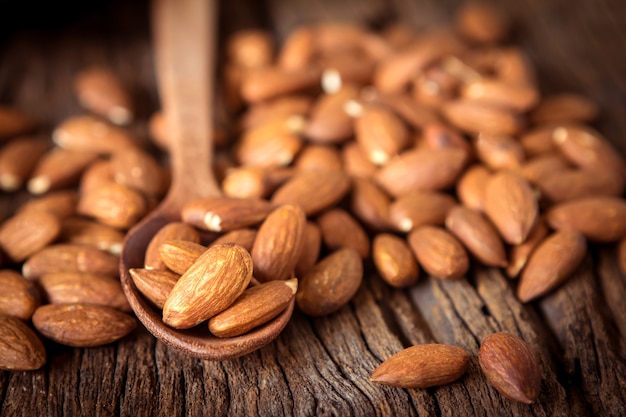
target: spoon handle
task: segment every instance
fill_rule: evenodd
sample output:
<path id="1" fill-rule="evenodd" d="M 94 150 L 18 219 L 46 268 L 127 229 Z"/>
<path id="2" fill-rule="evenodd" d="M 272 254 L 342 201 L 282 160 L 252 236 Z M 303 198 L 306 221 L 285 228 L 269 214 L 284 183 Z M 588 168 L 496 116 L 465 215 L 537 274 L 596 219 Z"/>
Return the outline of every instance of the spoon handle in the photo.
<path id="1" fill-rule="evenodd" d="M 155 50 L 156 73 L 158 88 L 170 138 L 170 149 L 172 168 L 172 182 L 167 198 L 171 203 L 173 199 L 179 203 L 195 198 L 209 196 L 218 194 L 218 188 L 211 170 L 213 134 L 213 106 L 216 24 L 217 2 L 213 0 L 154 0 L 152 22 Z"/>

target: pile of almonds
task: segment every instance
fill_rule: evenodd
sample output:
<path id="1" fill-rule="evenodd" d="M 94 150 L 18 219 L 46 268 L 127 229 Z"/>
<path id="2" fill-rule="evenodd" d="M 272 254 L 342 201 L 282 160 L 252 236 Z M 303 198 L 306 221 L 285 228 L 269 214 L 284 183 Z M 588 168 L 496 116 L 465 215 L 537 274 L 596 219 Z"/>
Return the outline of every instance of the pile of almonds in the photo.
<path id="1" fill-rule="evenodd" d="M 0 228 L 0 314 L 0 369 L 19 370 L 37 369 L 45 363 L 46 352 L 39 335 L 68 346 L 89 347 L 111 343 L 130 333 L 137 326 L 119 281 L 119 256 L 126 231 L 142 218 L 163 196 L 168 186 L 168 169 L 159 165 L 156 158 L 125 124 L 132 122 L 132 101 L 115 74 L 104 68 L 87 68 L 76 75 L 75 92 L 86 112 L 64 120 L 49 133 L 15 108 L 0 107 L 0 187 L 1 193 L 11 193 L 24 202 L 12 213 L 3 213 Z"/>
<path id="2" fill-rule="evenodd" d="M 392 287 L 406 288 L 416 284 L 422 272 L 435 279 L 462 280 L 472 264 L 501 268 L 514 282 L 519 300 L 526 303 L 552 291 L 572 274 L 586 255 L 588 243 L 618 243 L 620 264 L 626 274 L 626 162 L 605 137 L 590 126 L 600 111 L 591 101 L 573 92 L 542 96 L 526 53 L 507 42 L 511 21 L 499 11 L 478 3 L 460 8 L 454 25 L 417 32 L 398 24 L 376 33 L 358 25 L 321 23 L 298 27 L 277 50 L 270 34 L 260 30 L 239 31 L 228 38 L 221 76 L 221 97 L 234 134 L 218 134 L 215 168 L 223 196 L 190 202 L 181 213 L 182 221 L 164 226 L 148 247 L 144 266 L 130 271 L 137 288 L 163 313 L 163 322 L 177 329 L 204 326 L 217 338 L 242 335 L 276 316 L 295 298 L 299 311 L 315 317 L 334 313 L 349 302 L 363 281 L 365 264 L 371 260 L 381 278 Z M 117 259 L 123 234 L 163 196 L 168 184 L 167 173 L 125 128 L 114 125 L 132 120 L 132 105 L 112 73 L 94 69 L 77 78 L 78 97 L 94 115 L 75 116 L 57 126 L 50 140 L 20 135 L 33 129 L 31 122 L 11 109 L 0 109 L 0 137 L 9 139 L 0 150 L 0 187 L 8 191 L 24 186 L 36 196 L 0 225 L 0 244 L 10 267 L 21 264 L 22 274 L 6 270 L 23 301 L 10 305 L 0 297 L 0 311 L 20 319 L 5 317 L 4 328 L 15 328 L 31 362 L 17 369 L 33 369 L 43 364 L 46 355 L 26 321 L 48 338 L 78 347 L 110 342 L 133 330 L 133 318 L 113 320 L 95 308 L 121 315 L 129 306 L 118 298 Z M 470 354 L 452 345 L 413 346 L 384 362 L 372 375 L 372 381 L 403 387 L 426 387 L 450 382 L 464 375 Z M 479 353 L 481 368 L 492 385 L 510 399 L 534 402 L 541 378 L 532 348 L 515 336 L 500 332 L 484 340 Z M 95 343 L 65 329 L 69 314 L 128 323 L 113 336 Z M 167 149 L 167 131 L 161 112 L 150 119 L 151 135 L 160 148 Z M 5 171 L 18 154 L 31 161 L 8 175 Z M 5 354 L 0 350 L 0 368 L 8 368 Z M 82 288 L 66 296 L 67 288 Z M 78 190 L 61 190 L 78 183 Z M 48 305 L 39 306 L 41 294 Z"/>

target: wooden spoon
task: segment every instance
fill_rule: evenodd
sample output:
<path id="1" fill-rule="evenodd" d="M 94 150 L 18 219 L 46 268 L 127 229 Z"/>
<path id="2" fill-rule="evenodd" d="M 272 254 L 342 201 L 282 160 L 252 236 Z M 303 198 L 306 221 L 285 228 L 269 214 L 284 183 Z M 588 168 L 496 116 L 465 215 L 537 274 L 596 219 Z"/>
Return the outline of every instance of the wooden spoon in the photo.
<path id="1" fill-rule="evenodd" d="M 143 267 L 145 250 L 154 234 L 167 223 L 180 220 L 181 207 L 188 202 L 200 198 L 221 195 L 211 169 L 212 153 L 212 103 L 214 63 L 215 56 L 216 2 L 204 0 L 155 0 L 153 4 L 153 27 L 158 85 L 171 140 L 172 182 L 166 197 L 156 209 L 128 232 L 120 259 L 120 273 L 122 286 L 131 307 L 138 318 L 151 333 L 166 344 L 187 354 L 205 359 L 219 360 L 241 356 L 262 347 L 274 339 L 283 329 L 291 317 L 294 306 L 293 300 L 286 310 L 270 322 L 241 336 L 229 338 L 217 338 L 209 333 L 208 327 L 201 325 L 191 330 L 179 330 L 171 328 L 161 321 L 162 312 L 151 305 L 138 291 L 129 273 L 130 268 Z"/>

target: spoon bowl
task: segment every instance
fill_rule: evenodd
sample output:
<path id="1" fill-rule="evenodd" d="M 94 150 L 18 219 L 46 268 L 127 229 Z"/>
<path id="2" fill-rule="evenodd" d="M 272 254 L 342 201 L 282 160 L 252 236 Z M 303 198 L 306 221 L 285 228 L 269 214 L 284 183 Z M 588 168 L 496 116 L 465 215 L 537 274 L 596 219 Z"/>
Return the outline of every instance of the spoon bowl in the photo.
<path id="1" fill-rule="evenodd" d="M 211 169 L 212 155 L 212 80 L 215 42 L 216 2 L 203 0 L 154 0 L 153 5 L 153 27 L 158 87 L 170 137 L 170 152 L 172 167 L 172 182 L 167 194 L 158 207 L 130 230 L 126 236 L 120 258 L 120 274 L 121 284 L 132 310 L 148 331 L 166 344 L 186 354 L 204 359 L 221 360 L 242 356 L 266 345 L 278 336 L 290 319 L 294 308 L 294 298 L 283 312 L 267 323 L 239 336 L 227 338 L 219 338 L 211 334 L 205 324 L 186 330 L 170 328 L 161 320 L 162 312 L 145 299 L 134 284 L 128 269 L 144 267 L 144 254 L 150 241 L 157 231 L 168 223 L 181 220 L 181 209 L 187 203 L 200 198 L 221 195 Z"/>

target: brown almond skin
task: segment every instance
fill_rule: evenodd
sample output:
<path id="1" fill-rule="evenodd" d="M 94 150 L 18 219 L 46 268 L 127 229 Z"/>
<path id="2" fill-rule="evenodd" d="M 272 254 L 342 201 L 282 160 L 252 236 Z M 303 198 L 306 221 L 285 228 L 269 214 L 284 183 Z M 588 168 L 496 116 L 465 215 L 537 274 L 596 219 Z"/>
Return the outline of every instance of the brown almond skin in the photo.
<path id="1" fill-rule="evenodd" d="M 558 204 L 549 209 L 545 216 L 548 225 L 555 230 L 571 230 L 579 232 L 590 241 L 607 243 L 616 241 L 626 235 L 626 200 L 617 197 L 603 196 L 597 196 L 578 199 Z"/>
<path id="2" fill-rule="evenodd" d="M 527 130 L 519 136 L 519 141 L 523 148 L 527 158 L 531 158 L 536 156 L 554 153 L 559 151 L 553 140 L 553 131 L 560 126 L 559 125 L 549 124 L 546 125 L 541 125 Z"/>
<path id="3" fill-rule="evenodd" d="M 391 203 L 389 207 L 389 222 L 398 231 L 407 233 L 414 229 L 423 225 L 443 225 L 448 213 L 457 203 L 452 196 L 439 192 L 415 191 L 404 194 Z"/>
<path id="4" fill-rule="evenodd" d="M 268 322 L 284 310 L 295 295 L 297 288 L 297 278 L 283 281 L 272 281 L 253 286 L 245 290 L 241 296 L 229 307 L 209 320 L 208 327 L 212 334 L 219 337 L 233 337 L 241 335 L 256 327 Z"/>
<path id="5" fill-rule="evenodd" d="M 345 112 L 344 107 L 347 102 L 358 97 L 358 88 L 352 85 L 345 85 L 338 91 L 331 94 L 323 94 L 318 98 L 313 106 L 304 134 L 307 138 L 315 143 L 340 143 L 344 142 L 354 134 L 354 123 L 351 117 Z"/>
<path id="6" fill-rule="evenodd" d="M 184 274 L 189 268 L 207 249 L 207 247 L 198 243 L 186 240 L 166 240 L 158 248 L 161 259 L 166 268 L 180 275 Z"/>
<path id="7" fill-rule="evenodd" d="M 345 173 L 332 171 L 306 171 L 297 173 L 296 175 L 276 190 L 271 199 L 271 203 L 277 206 L 283 204 L 295 204 L 300 206 L 304 211 L 307 216 L 312 216 L 332 206 L 341 200 L 348 192 L 351 185 L 350 180 Z"/>
<path id="8" fill-rule="evenodd" d="M 535 106 L 539 100 L 539 92 L 534 86 L 529 84 L 508 82 L 502 79 L 496 78 L 479 78 L 464 85 L 461 90 L 461 96 L 467 99 L 498 105 L 515 110 L 519 112 L 525 112 Z"/>
<path id="9" fill-rule="evenodd" d="M 374 176 L 375 180 L 390 194 L 397 197 L 408 192 L 423 190 L 429 191 L 442 190 L 452 187 L 465 166 L 468 156 L 465 150 L 454 148 L 441 148 L 439 149 L 420 149 L 405 151 L 381 168 Z"/>
<path id="10" fill-rule="evenodd" d="M 125 235 L 122 231 L 96 221 L 77 216 L 68 218 L 61 220 L 61 230 L 60 235 L 57 241 L 60 243 L 81 244 L 89 245 L 116 255 L 120 255 Z"/>
<path id="11" fill-rule="evenodd" d="M 0 248 L 14 261 L 19 263 L 51 243 L 58 237 L 61 231 L 61 225 L 57 217 L 44 211 L 30 212 L 22 211 L 11 217 L 0 224 Z"/>
<path id="12" fill-rule="evenodd" d="M 525 241 L 537 218 L 539 209 L 537 200 L 529 183 L 521 175 L 506 171 L 502 171 L 493 175 L 487 184 L 485 192 L 485 212 L 499 231 L 505 241 L 510 244 L 519 244 Z"/>
<path id="13" fill-rule="evenodd" d="M 304 212 L 298 205 L 286 204 L 280 206 L 270 213 L 259 228 L 250 253 L 254 264 L 254 274 L 257 279 L 262 282 L 273 280 L 283 280 L 293 277 L 294 269 L 302 250 L 304 230 L 306 226 L 306 217 Z"/>
<path id="14" fill-rule="evenodd" d="M 47 136 L 27 136 L 16 138 L 5 144 L 0 149 L 0 189 L 7 191 L 14 191 L 21 188 L 29 177 L 40 157 L 46 153 L 52 144 Z"/>
<path id="15" fill-rule="evenodd" d="M 352 187 L 350 195 L 350 211 L 355 216 L 367 227 L 376 231 L 383 231 L 389 229 L 389 209 L 391 200 L 387 193 L 383 191 L 381 187 L 372 180 L 368 178 L 352 178 Z"/>
<path id="16" fill-rule="evenodd" d="M 46 273 L 63 272 L 78 272 L 93 273 L 111 276 L 118 276 L 119 272 L 119 257 L 108 252 L 84 245 L 68 244 L 55 244 L 46 247 L 34 254 L 26 260 L 22 267 L 22 275 L 27 278 L 32 279 L 37 278 Z"/>
<path id="17" fill-rule="evenodd" d="M 263 124 L 269 120 L 278 119 L 286 120 L 295 115 L 304 116 L 308 115 L 314 100 L 310 96 L 302 95 L 288 95 L 265 102 L 255 104 L 246 109 L 239 120 L 242 130 L 248 130 Z"/>
<path id="18" fill-rule="evenodd" d="M 566 159 L 561 155 L 557 153 L 545 153 L 547 154 L 538 155 L 522 164 L 517 172 L 525 178 L 530 183 L 537 186 L 541 186 L 542 182 L 561 172 L 561 171 L 568 170 L 570 166 Z"/>
<path id="19" fill-rule="evenodd" d="M 505 273 L 511 278 L 516 278 L 523 269 L 531 255 L 536 248 L 545 238 L 548 235 L 549 231 L 543 218 L 539 218 L 531 230 L 526 240 L 521 244 L 511 246 L 509 250 L 509 262 Z"/>
<path id="20" fill-rule="evenodd" d="M 33 315 L 33 324 L 42 335 L 61 344 L 76 347 L 93 347 L 108 344 L 116 341 L 127 335 L 135 329 L 137 323 L 136 318 L 110 307 L 100 305 L 75 303 L 77 304 L 49 304 L 39 307 Z"/>
<path id="21" fill-rule="evenodd" d="M 505 14 L 503 10 L 492 4 L 484 2 L 475 1 L 466 3 L 458 9 L 455 21 L 457 30 L 466 38 L 472 42 L 480 44 L 494 44 L 502 41 L 509 35 L 511 23 L 509 17 Z"/>
<path id="22" fill-rule="evenodd" d="M 559 93 L 542 98 L 538 106 L 532 111 L 530 116 L 531 120 L 534 124 L 558 123 L 573 122 L 590 122 L 596 119 L 599 113 L 598 106 L 585 97 L 574 93 Z"/>
<path id="23" fill-rule="evenodd" d="M 537 182 L 537 186 L 541 192 L 541 197 L 551 204 L 587 197 L 603 195 L 610 196 L 622 196 L 625 182 L 617 180 L 614 172 L 608 173 L 603 169 L 563 169 L 563 170 L 551 173 Z"/>
<path id="24" fill-rule="evenodd" d="M 93 112 L 101 115 L 107 118 L 112 122 L 119 125 L 125 125 L 132 121 L 133 117 L 132 110 L 132 101 L 130 96 L 115 73 L 107 68 L 101 67 L 91 67 L 79 72 L 75 78 L 74 83 L 74 89 L 77 95 L 79 101 L 83 107 Z"/>
<path id="25" fill-rule="evenodd" d="M 316 220 L 321 229 L 322 240 L 327 248 L 334 250 L 343 247 L 352 247 L 357 250 L 362 259 L 367 259 L 370 255 L 370 241 L 369 237 L 363 228 L 354 218 L 350 213 L 340 208 L 335 208 L 327 211 L 320 215 Z"/>
<path id="26" fill-rule="evenodd" d="M 20 134 L 27 133 L 35 127 L 35 123 L 29 116 L 14 108 L 3 105 L 0 108 L 0 141 L 4 140 L 4 139 L 16 136 Z"/>
<path id="27" fill-rule="evenodd" d="M 419 263 L 428 274 L 439 279 L 450 280 L 458 279 L 462 277 L 466 274 L 469 267 L 469 258 L 465 249 L 456 237 L 441 227 L 425 225 L 413 230 L 407 237 L 408 242 Z"/>
<path id="28" fill-rule="evenodd" d="M 43 344 L 35 332 L 21 320 L 15 317 L 0 314 L 0 369 L 10 371 L 26 371 L 38 369 L 44 365 L 46 361 L 46 351 Z"/>
<path id="29" fill-rule="evenodd" d="M 78 213 L 95 219 L 110 226 L 124 230 L 129 228 L 135 224 L 145 215 L 148 210 L 148 206 L 145 197 L 137 191 L 122 185 L 115 183 L 108 183 L 81 195 L 77 209 Z"/>
<path id="30" fill-rule="evenodd" d="M 163 270 L 136 268 L 131 268 L 129 272 L 138 290 L 158 308 L 162 309 L 168 296 L 176 283 L 181 276 L 171 271 Z"/>
<path id="31" fill-rule="evenodd" d="M 460 177 L 456 185 L 456 193 L 461 203 L 462 203 L 469 208 L 481 211 L 484 211 L 485 201 L 485 191 L 486 185 L 492 174 L 484 165 L 473 165 L 466 170 Z"/>
<path id="32" fill-rule="evenodd" d="M 542 296 L 548 293 L 570 277 L 583 260 L 587 249 L 586 239 L 579 233 L 571 231 L 561 231 L 548 236 L 532 253 L 521 275 L 517 291 L 518 298 L 523 302 L 527 302 Z"/>
<path id="33" fill-rule="evenodd" d="M 374 370 L 370 377 L 371 382 L 403 388 L 425 388 L 448 384 L 462 377 L 465 373 L 469 365 L 470 355 L 465 349 L 456 346 L 441 344 L 422 344 L 409 347 L 392 356 L 386 360 Z"/>
<path id="34" fill-rule="evenodd" d="M 296 295 L 296 302 L 301 311 L 310 316 L 319 317 L 331 314 L 337 311 L 349 302 L 356 293 L 363 279 L 363 263 L 357 251 L 352 248 L 342 248 L 332 253 L 321 260 L 308 271 L 299 282 L 298 291 Z"/>
<path id="35" fill-rule="evenodd" d="M 243 227 L 247 227 L 261 223 L 272 209 L 271 205 L 265 200 L 257 199 L 245 199 L 218 197 L 212 197 L 196 200 L 187 204 L 183 208 L 181 214 L 183 221 L 203 230 L 219 232 L 225 232 Z"/>
<path id="36" fill-rule="evenodd" d="M 477 158 L 492 170 L 498 170 L 502 169 L 515 170 L 521 166 L 525 159 L 524 150 L 518 140 L 511 136 L 479 133 L 474 142 L 474 146 Z"/>
<path id="37" fill-rule="evenodd" d="M 339 171 L 343 170 L 341 158 L 338 148 L 332 145 L 314 144 L 307 144 L 300 151 L 293 165 L 298 170 L 318 171 L 322 170 Z"/>
<path id="38" fill-rule="evenodd" d="M 307 221 L 303 234 L 303 244 L 301 252 L 295 266 L 295 277 L 301 277 L 312 268 L 318 260 L 321 249 L 322 240 L 320 227 L 314 221 Z"/>
<path id="39" fill-rule="evenodd" d="M 498 232 L 490 221 L 480 212 L 461 206 L 456 206 L 449 211 L 445 221 L 446 228 L 452 232 L 479 261 L 485 265 L 499 267 L 503 267 L 507 265 L 507 258 L 503 242 Z"/>
<path id="40" fill-rule="evenodd" d="M 404 239 L 388 233 L 380 233 L 375 236 L 372 245 L 372 259 L 377 270 L 382 279 L 388 284 L 397 288 L 404 288 L 409 287 L 415 284 L 419 277 L 419 268 L 416 260 L 410 248 Z"/>
<path id="41" fill-rule="evenodd" d="M 56 216 L 57 218 L 62 219 L 76 215 L 76 208 L 78 201 L 78 193 L 74 190 L 60 190 L 50 192 L 45 195 L 32 199 L 21 206 L 19 210 L 20 212 L 33 211 L 45 211 Z"/>
<path id="42" fill-rule="evenodd" d="M 138 142 L 128 130 L 114 125 L 94 116 L 86 115 L 72 116 L 57 126 L 53 133 L 53 140 L 56 145 L 63 148 L 79 152 L 91 152 L 107 155 L 122 149 L 134 148 L 138 146 Z"/>
<path id="43" fill-rule="evenodd" d="M 161 258 L 160 247 L 163 243 L 169 240 L 181 240 L 188 241 L 193 243 L 200 244 L 200 236 L 197 230 L 189 224 L 182 222 L 172 222 L 165 225 L 154 234 L 147 247 L 144 260 L 144 267 L 148 269 L 166 269 L 167 267 Z"/>
<path id="44" fill-rule="evenodd" d="M 111 168 L 113 176 L 113 180 L 117 183 L 128 187 L 138 191 L 147 196 L 158 198 L 162 196 L 166 190 L 163 172 L 155 157 L 151 154 L 142 150 L 132 148 L 112 153 L 110 160 Z"/>
<path id="45" fill-rule="evenodd" d="M 62 272 L 58 273 L 43 274 L 38 281 L 48 302 L 56 304 L 81 303 L 85 303 L 103 305 L 129 312 L 131 310 L 124 294 L 118 278 L 109 276 L 89 273 L 71 272 Z"/>
<path id="46" fill-rule="evenodd" d="M 447 102 L 442 107 L 442 111 L 447 120 L 454 126 L 465 132 L 472 133 L 486 133 L 506 135 L 516 135 L 522 131 L 524 124 L 518 113 L 510 109 L 497 105 L 484 103 L 476 100 L 463 99 Z"/>
<path id="47" fill-rule="evenodd" d="M 0 287 L 2 290 L 0 293 L 0 315 L 9 315 L 24 320 L 29 320 L 35 310 L 41 304 L 41 299 L 39 291 L 33 282 L 25 278 L 18 273 L 12 270 L 0 270 Z"/>
<path id="48" fill-rule="evenodd" d="M 282 68 L 269 66 L 246 71 L 242 80 L 241 89 L 241 94 L 244 100 L 249 103 L 256 103 L 275 98 L 281 95 L 287 95 L 301 92 L 316 88 L 318 85 L 321 74 L 320 68 L 315 66 L 308 67 L 304 70 L 294 71 L 287 71 Z"/>
<path id="49" fill-rule="evenodd" d="M 233 230 L 218 237 L 210 244 L 213 245 L 227 243 L 234 243 L 244 248 L 250 252 L 252 249 L 257 233 L 257 229 L 246 228 L 242 228 Z"/>
<path id="50" fill-rule="evenodd" d="M 533 403 L 538 398 L 541 381 L 541 372 L 536 355 L 533 350 L 525 341 L 514 335 L 502 332 L 498 332 L 491 335 L 483 340 L 478 354 L 480 367 L 490 384 L 503 395 L 511 400 L 527 404 Z"/>
<path id="51" fill-rule="evenodd" d="M 206 250 L 180 278 L 170 293 L 163 307 L 163 321 L 169 326 L 181 329 L 190 328 L 212 317 L 225 309 L 240 296 L 251 281 L 253 269 L 252 259 L 250 255 L 245 249 L 234 244 L 226 244 L 213 246 Z"/>
<path id="52" fill-rule="evenodd" d="M 393 157 L 409 145 L 409 133 L 407 128 L 402 119 L 390 110 L 380 106 L 364 106 L 362 112 L 356 119 L 354 123 L 355 135 L 356 142 L 364 149 L 365 153 L 371 162 L 377 165 L 384 165 Z"/>
<path id="53" fill-rule="evenodd" d="M 236 158 L 241 165 L 248 166 L 259 166 L 268 167 L 287 166 L 292 162 L 295 156 L 302 147 L 303 143 L 298 134 L 301 129 L 302 120 L 297 116 L 285 120 L 279 119 L 272 119 L 265 123 L 243 133 L 237 142 L 234 149 Z"/>

